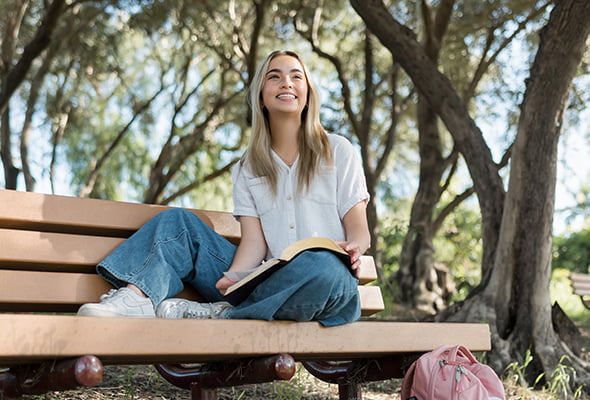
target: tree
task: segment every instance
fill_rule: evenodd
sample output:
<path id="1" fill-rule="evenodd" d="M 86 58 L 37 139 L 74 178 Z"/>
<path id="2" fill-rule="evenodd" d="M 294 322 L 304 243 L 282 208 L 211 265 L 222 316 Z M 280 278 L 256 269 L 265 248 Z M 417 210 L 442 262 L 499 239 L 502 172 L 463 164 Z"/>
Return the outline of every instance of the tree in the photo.
<path id="1" fill-rule="evenodd" d="M 481 284 L 462 302 L 440 314 L 439 318 L 468 321 L 488 321 L 492 332 L 493 349 L 488 355 L 489 362 L 499 371 L 515 360 L 523 364 L 526 351 L 531 349 L 533 356 L 532 375 L 536 377 L 540 372 L 549 378 L 564 355 L 568 355 L 570 362 L 579 373 L 571 379 L 578 384 L 589 384 L 589 365 L 571 352 L 568 346 L 560 340 L 553 327 L 549 291 L 552 217 L 554 206 L 557 145 L 568 92 L 577 67 L 580 62 L 590 30 L 590 3 L 584 0 L 565 0 L 557 1 L 541 33 L 538 51 L 531 69 L 521 109 L 517 135 L 513 150 L 509 184 L 506 192 L 481 132 L 470 116 L 466 105 L 444 75 L 439 71 L 418 42 L 414 33 L 394 19 L 381 0 L 351 0 L 352 5 L 372 31 L 393 54 L 452 135 L 458 150 L 465 158 L 478 199 L 482 215 L 482 235 L 484 248 Z"/>
<path id="2" fill-rule="evenodd" d="M 14 162 L 12 151 L 12 137 L 10 125 L 9 100 L 25 79 L 34 61 L 49 45 L 59 20 L 66 7 L 64 0 L 55 0 L 46 6 L 44 16 L 41 22 L 27 44 L 23 47 L 19 58 L 15 60 L 20 46 L 17 40 L 22 30 L 26 30 L 23 26 L 29 5 L 29 1 L 21 1 L 13 7 L 6 5 L 2 7 L 6 18 L 3 22 L 2 31 L 0 65 L 0 150 L 1 159 L 4 166 L 6 187 L 16 189 L 18 176 L 20 171 Z M 27 162 L 26 151 L 22 158 Z M 26 178 L 30 186 L 30 175 Z M 28 165 L 24 165 L 23 169 L 27 171 Z"/>
<path id="3" fill-rule="evenodd" d="M 474 193 L 474 188 L 468 186 L 445 204 L 441 204 L 441 199 L 453 181 L 459 160 L 457 147 L 452 144 L 446 144 L 439 125 L 438 117 L 423 95 L 419 95 L 417 110 L 417 122 L 419 133 L 420 168 L 419 185 L 412 207 L 409 226 L 400 257 L 400 266 L 395 278 L 399 284 L 401 301 L 427 312 L 435 312 L 445 308 L 452 291 L 445 282 L 449 282 L 447 268 L 436 267 L 434 238 L 448 215 L 462 202 Z M 477 95 L 479 85 L 500 54 L 529 23 L 543 13 L 550 3 L 542 4 L 529 10 L 529 4 L 524 5 L 520 2 L 512 2 L 500 11 L 496 3 L 477 2 L 458 5 L 455 0 L 440 1 L 435 9 L 427 0 L 421 0 L 421 23 L 424 51 L 434 63 L 454 74 L 449 78 L 465 103 L 469 105 Z M 464 19 L 470 21 L 467 31 L 459 22 L 451 24 L 454 8 L 461 8 Z M 447 53 L 455 55 L 460 52 L 468 55 L 469 63 L 459 57 L 454 61 Z M 504 167 L 509 160 L 510 149 L 496 168 Z M 482 43 L 472 49 L 465 44 L 467 40 L 472 43 Z M 442 48 L 448 36 L 456 39 Z M 512 24 L 516 27 L 508 29 Z"/>

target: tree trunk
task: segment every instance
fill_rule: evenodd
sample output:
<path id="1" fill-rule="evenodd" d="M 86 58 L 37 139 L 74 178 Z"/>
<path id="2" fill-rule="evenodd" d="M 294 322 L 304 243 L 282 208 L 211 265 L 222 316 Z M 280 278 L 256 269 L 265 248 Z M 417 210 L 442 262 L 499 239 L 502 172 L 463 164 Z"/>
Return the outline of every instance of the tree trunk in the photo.
<path id="1" fill-rule="evenodd" d="M 474 184 L 482 214 L 483 259 L 482 266 L 485 272 L 492 265 L 499 232 L 504 196 L 504 188 L 489 148 L 485 142 L 481 132 L 469 115 L 466 105 L 456 92 L 447 78 L 441 74 L 417 40 L 413 32 L 393 19 L 381 0 L 350 0 L 353 6 L 371 30 L 391 53 L 410 77 L 421 95 L 428 99 L 429 104 L 437 113 L 453 137 L 457 148 L 465 159 Z"/>
<path id="2" fill-rule="evenodd" d="M 20 171 L 15 165 L 13 160 L 11 138 L 10 122 L 8 108 L 7 106 L 5 114 L 0 114 L 1 119 L 0 130 L 0 156 L 4 169 L 4 174 L 5 188 L 15 190 L 17 187 L 17 181 Z"/>
<path id="3" fill-rule="evenodd" d="M 517 137 L 514 145 L 509 187 L 504 212 L 496 259 L 488 288 L 494 293 L 498 334 L 506 339 L 505 352 L 494 352 L 494 356 L 501 357 L 501 365 L 508 361 L 507 355 L 522 362 L 525 351 L 531 348 L 533 359 L 533 376 L 544 372 L 548 378 L 553 374 L 563 355 L 568 355 L 572 365 L 578 367 L 577 383 L 589 385 L 590 377 L 587 363 L 573 355 L 569 347 L 559 339 L 552 325 L 551 306 L 548 290 L 551 272 L 552 229 L 554 208 L 558 141 L 565 107 L 571 83 L 581 60 L 590 30 L 590 3 L 586 0 L 564 0 L 557 3 L 552 12 L 548 23 L 542 31 L 540 45 L 528 81 L 520 116 Z"/>
<path id="4" fill-rule="evenodd" d="M 420 95 L 417 107 L 417 119 L 419 135 L 420 170 L 419 185 L 412 207 L 409 225 L 400 256 L 400 265 L 396 276 L 400 289 L 399 297 L 401 302 L 411 304 L 419 310 L 432 314 L 445 308 L 451 289 L 446 285 L 447 279 L 439 279 L 435 266 L 434 249 L 433 241 L 437 230 L 434 214 L 442 192 L 442 176 L 448 165 L 447 160 L 443 157 L 438 117 L 424 96 Z M 433 63 L 437 63 L 444 35 L 447 29 L 455 0 L 446 0 L 441 3 L 435 15 L 426 1 L 422 1 L 422 11 L 425 41 L 424 50 Z"/>
<path id="5" fill-rule="evenodd" d="M 549 294 L 551 252 L 551 232 L 554 207 L 557 144 L 568 91 L 582 56 L 590 29 L 590 3 L 586 0 L 562 0 L 557 2 L 542 33 L 540 45 L 527 85 L 513 154 L 509 188 L 505 201 L 501 182 L 481 134 L 469 116 L 466 108 L 450 85 L 420 48 L 412 32 L 395 21 L 380 0 L 351 0 L 353 6 L 386 47 L 394 54 L 420 91 L 445 123 L 467 163 L 479 200 L 482 213 L 484 256 L 482 263 L 482 281 L 464 302 L 439 315 L 439 319 L 489 322 L 492 334 L 493 349 L 488 355 L 488 362 L 500 372 L 513 360 L 524 366 L 526 350 L 532 350 L 533 362 L 529 377 L 534 379 L 543 371 L 550 380 L 564 354 L 570 357 L 568 363 L 578 371 L 569 381 L 588 386 L 590 382 L 589 364 L 574 355 L 568 346 L 559 339 L 553 327 Z"/>

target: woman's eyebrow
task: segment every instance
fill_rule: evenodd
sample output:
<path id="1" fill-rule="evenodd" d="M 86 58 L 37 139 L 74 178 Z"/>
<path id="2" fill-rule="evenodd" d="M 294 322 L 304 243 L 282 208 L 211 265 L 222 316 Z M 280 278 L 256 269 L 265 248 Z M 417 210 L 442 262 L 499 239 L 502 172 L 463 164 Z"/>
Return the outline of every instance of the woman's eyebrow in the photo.
<path id="1" fill-rule="evenodd" d="M 267 75 L 271 73 L 282 73 L 282 71 L 278 68 L 274 68 L 270 70 L 265 74 Z M 291 73 L 303 73 L 303 71 L 297 68 L 294 68 L 289 71 Z"/>

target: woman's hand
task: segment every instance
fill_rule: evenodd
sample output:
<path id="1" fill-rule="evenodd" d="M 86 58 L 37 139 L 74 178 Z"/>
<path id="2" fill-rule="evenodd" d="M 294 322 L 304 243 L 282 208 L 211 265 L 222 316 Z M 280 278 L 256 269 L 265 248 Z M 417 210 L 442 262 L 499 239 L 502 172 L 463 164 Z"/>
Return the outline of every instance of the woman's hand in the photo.
<path id="1" fill-rule="evenodd" d="M 366 201 L 359 202 L 348 211 L 343 218 L 343 222 L 347 240 L 337 243 L 350 255 L 353 274 L 358 278 L 360 274 L 360 262 L 361 256 L 370 246 L 371 239 L 367 221 L 366 210 Z"/>
<path id="2" fill-rule="evenodd" d="M 233 281 L 228 278 L 224 275 L 216 284 L 216 288 L 219 290 L 222 295 L 225 295 L 226 290 L 231 286 L 237 282 L 238 281 Z"/>
<path id="3" fill-rule="evenodd" d="M 358 278 L 360 273 L 361 255 L 362 257 L 363 252 L 360 246 L 357 242 L 351 241 L 336 241 L 337 244 L 345 251 L 349 254 L 351 262 L 351 268 L 356 278 Z"/>
<path id="4" fill-rule="evenodd" d="M 237 271 L 250 269 L 259 265 L 266 254 L 267 248 L 261 224 L 259 219 L 255 217 L 241 216 L 240 219 L 241 239 L 231 265 L 228 271 Z M 224 276 L 216 282 L 216 287 L 222 295 L 225 295 L 226 290 L 238 281 L 233 281 Z"/>

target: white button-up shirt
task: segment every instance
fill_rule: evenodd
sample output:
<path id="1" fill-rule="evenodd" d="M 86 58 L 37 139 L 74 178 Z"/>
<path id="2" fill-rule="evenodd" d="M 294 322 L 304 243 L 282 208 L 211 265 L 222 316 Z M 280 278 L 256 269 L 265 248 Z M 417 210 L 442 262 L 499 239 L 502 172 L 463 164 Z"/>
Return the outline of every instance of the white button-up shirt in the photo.
<path id="1" fill-rule="evenodd" d="M 351 143 L 342 136 L 330 134 L 329 138 L 333 161 L 333 166 L 322 161 L 318 172 L 310 184 L 309 190 L 297 191 L 297 174 L 299 163 L 299 157 L 290 168 L 273 151 L 273 156 L 278 165 L 278 183 L 276 197 L 264 177 L 254 176 L 247 163 L 237 163 L 232 170 L 234 211 L 234 217 L 250 216 L 259 218 L 268 247 L 267 258 L 279 257 L 283 249 L 298 240 L 310 237 L 326 237 L 338 240 L 346 240 L 342 218 L 358 202 L 370 199 L 364 174 L 360 160 Z"/>

